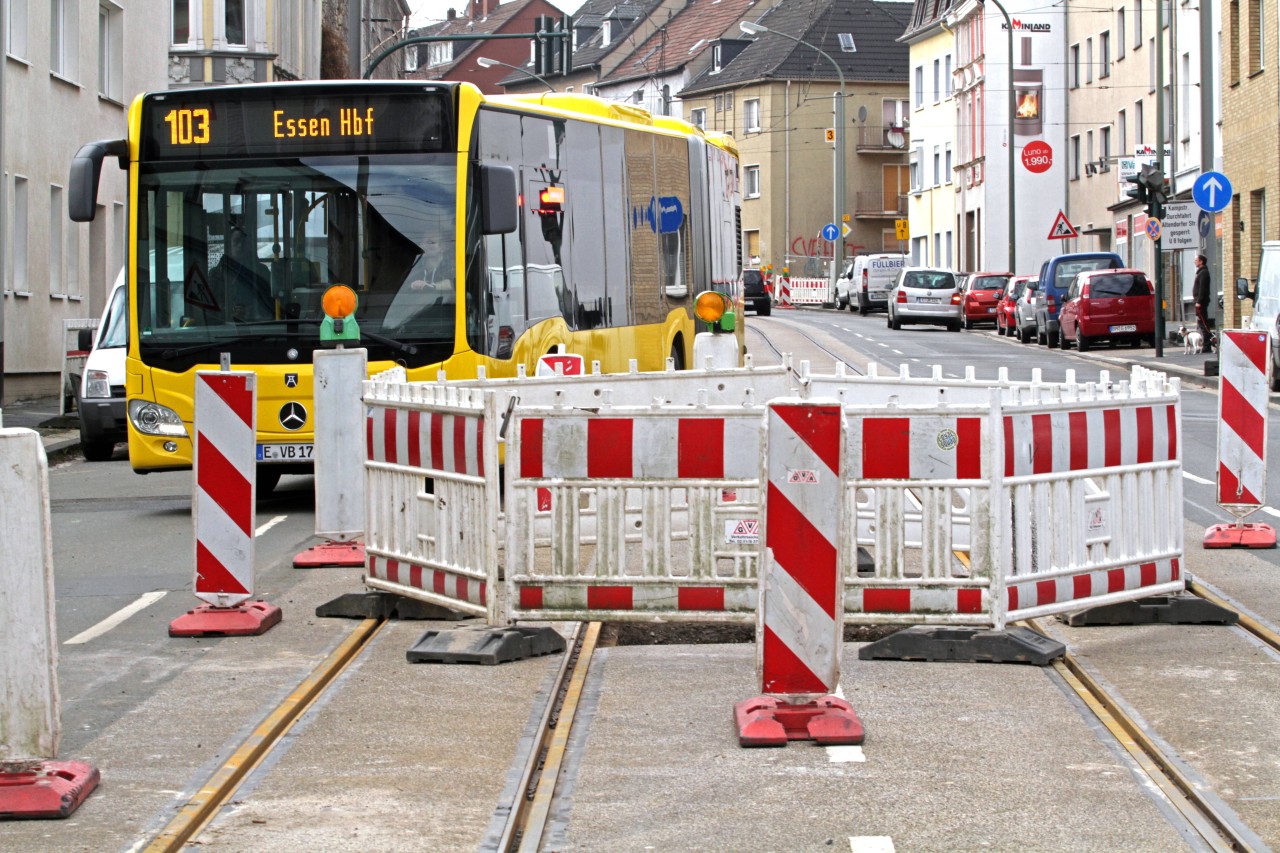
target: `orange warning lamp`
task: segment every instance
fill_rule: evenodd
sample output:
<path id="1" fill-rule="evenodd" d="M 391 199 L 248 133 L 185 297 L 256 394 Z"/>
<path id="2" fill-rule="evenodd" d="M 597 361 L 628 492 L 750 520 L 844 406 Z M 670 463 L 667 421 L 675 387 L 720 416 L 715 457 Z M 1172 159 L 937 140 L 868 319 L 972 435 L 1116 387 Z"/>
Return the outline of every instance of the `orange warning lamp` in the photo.
<path id="1" fill-rule="evenodd" d="M 697 296 L 695 303 L 695 312 L 700 319 L 709 324 L 713 324 L 719 321 L 729 309 L 728 301 L 724 294 L 714 291 L 704 291 Z"/>
<path id="2" fill-rule="evenodd" d="M 351 315 L 356 310 L 357 298 L 353 289 L 346 285 L 338 284 L 330 287 L 324 294 L 322 298 L 322 308 L 326 316 L 335 319 L 342 319 Z"/>

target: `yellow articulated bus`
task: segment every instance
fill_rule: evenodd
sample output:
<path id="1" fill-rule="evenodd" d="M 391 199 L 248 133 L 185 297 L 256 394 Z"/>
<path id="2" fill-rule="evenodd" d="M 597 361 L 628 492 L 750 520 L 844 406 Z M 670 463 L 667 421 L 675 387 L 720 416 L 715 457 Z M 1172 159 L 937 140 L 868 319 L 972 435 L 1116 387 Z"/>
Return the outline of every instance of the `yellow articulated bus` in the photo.
<path id="1" fill-rule="evenodd" d="M 732 140 L 637 108 L 568 93 L 486 98 L 470 83 L 326 82 L 217 87 L 141 94 L 130 107 L 127 138 L 86 144 L 71 164 L 70 218 L 92 220 L 103 160 L 115 157 L 129 177 L 129 337 L 126 386 L 130 461 L 138 473 L 191 467 L 194 373 L 223 363 L 258 373 L 258 490 L 269 492 L 282 473 L 309 472 L 312 446 L 312 352 L 334 343 L 321 306 L 330 287 L 348 285 L 356 297 L 355 315 L 344 323 L 345 344 L 367 348 L 371 374 L 402 364 L 412 380 L 475 377 L 482 366 L 490 377 L 514 376 L 522 363 L 532 373 L 540 356 L 557 351 L 579 354 L 608 372 L 626 371 L 632 358 L 646 371 L 691 366 L 694 333 L 707 327 L 692 311 L 699 292 L 719 291 L 729 313 L 719 328 L 734 330 L 742 354 L 738 161 Z"/>

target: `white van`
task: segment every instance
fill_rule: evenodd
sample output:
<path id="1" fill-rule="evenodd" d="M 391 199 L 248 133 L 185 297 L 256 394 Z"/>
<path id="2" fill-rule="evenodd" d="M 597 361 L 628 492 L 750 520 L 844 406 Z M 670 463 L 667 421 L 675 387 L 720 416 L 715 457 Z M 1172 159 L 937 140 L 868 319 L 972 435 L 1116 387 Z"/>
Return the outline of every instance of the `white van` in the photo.
<path id="1" fill-rule="evenodd" d="M 97 330 L 84 329 L 79 332 L 78 348 L 89 352 L 81 379 L 78 404 L 82 453 L 87 461 L 106 461 L 111 459 L 116 444 L 127 441 L 125 385 L 125 363 L 128 340 L 128 292 L 122 270 L 111 290 Z"/>
<path id="2" fill-rule="evenodd" d="M 837 281 L 837 307 L 855 310 L 864 315 L 872 309 L 887 309 L 887 299 L 899 270 L 908 264 L 908 256 L 904 254 L 879 253 L 857 256 L 846 268 L 845 274 Z"/>
<path id="3" fill-rule="evenodd" d="M 1246 328 L 1253 330 L 1265 331 L 1269 334 L 1271 359 L 1270 386 L 1271 391 L 1280 391 L 1280 241 L 1268 241 L 1263 243 L 1256 289 L 1251 291 L 1245 278 L 1238 278 L 1236 288 L 1238 297 L 1252 299 L 1254 303 L 1253 314 Z"/>

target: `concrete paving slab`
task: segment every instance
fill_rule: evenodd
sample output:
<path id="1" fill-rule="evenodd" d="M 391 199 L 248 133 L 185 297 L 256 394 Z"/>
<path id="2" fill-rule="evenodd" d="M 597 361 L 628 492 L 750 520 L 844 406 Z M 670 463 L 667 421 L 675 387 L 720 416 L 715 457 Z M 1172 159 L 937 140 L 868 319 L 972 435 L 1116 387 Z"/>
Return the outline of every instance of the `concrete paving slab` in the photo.
<path id="1" fill-rule="evenodd" d="M 897 850 L 1167 851 L 1187 846 L 1164 806 L 1147 796 L 1125 760 L 1102 740 L 1050 670 L 1023 666 L 859 661 L 856 644 L 847 644 L 843 657 L 842 685 L 868 732 L 862 761 L 834 761 L 841 754 L 804 742 L 773 750 L 739 748 L 732 720 L 733 703 L 756 693 L 755 649 L 748 645 L 609 648 L 594 662 L 588 686 L 589 711 L 571 735 L 586 750 L 570 769 L 567 791 L 548 850 L 848 850 L 851 837 L 889 836 Z"/>

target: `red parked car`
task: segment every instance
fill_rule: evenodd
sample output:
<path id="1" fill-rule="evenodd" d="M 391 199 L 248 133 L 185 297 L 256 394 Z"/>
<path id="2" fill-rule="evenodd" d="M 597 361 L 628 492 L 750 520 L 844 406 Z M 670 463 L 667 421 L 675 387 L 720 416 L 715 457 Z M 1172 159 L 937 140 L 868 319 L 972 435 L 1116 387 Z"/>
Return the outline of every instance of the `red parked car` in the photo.
<path id="1" fill-rule="evenodd" d="M 967 330 L 980 323 L 996 325 L 996 306 L 1012 273 L 1001 273 L 974 272 L 968 275 L 962 289 L 962 317 L 963 327 Z"/>
<path id="2" fill-rule="evenodd" d="M 1075 342 L 1080 352 L 1088 351 L 1096 342 L 1107 340 L 1113 344 L 1128 340 L 1134 347 L 1146 342 L 1154 345 L 1155 301 L 1153 285 L 1142 270 L 1123 268 L 1080 272 L 1071 283 L 1059 314 L 1062 344 L 1064 348 Z"/>
<path id="3" fill-rule="evenodd" d="M 1002 336 L 1014 336 L 1016 332 L 1016 320 L 1015 313 L 1017 300 L 1022 294 L 1028 281 L 1035 280 L 1036 276 L 1015 276 L 1010 278 L 997 304 L 996 311 L 996 325 L 998 334 Z"/>

